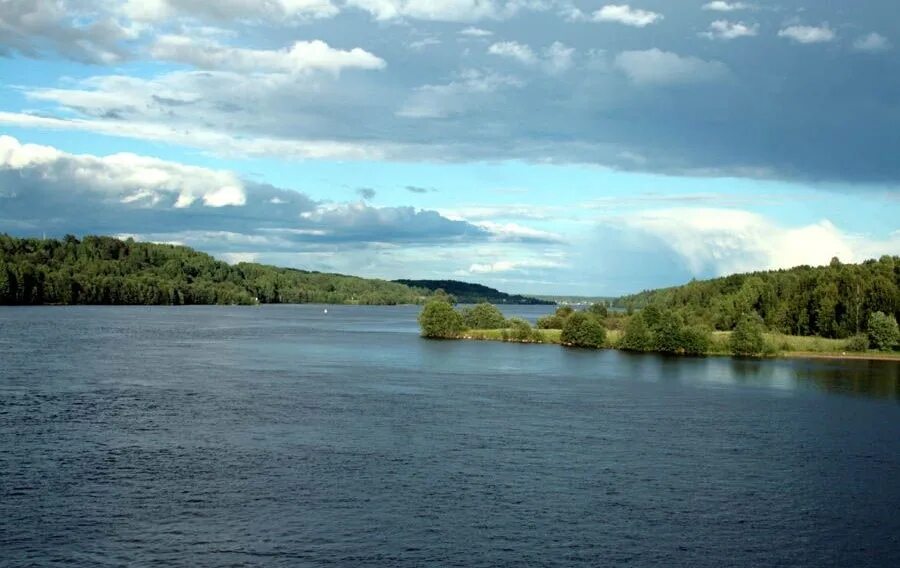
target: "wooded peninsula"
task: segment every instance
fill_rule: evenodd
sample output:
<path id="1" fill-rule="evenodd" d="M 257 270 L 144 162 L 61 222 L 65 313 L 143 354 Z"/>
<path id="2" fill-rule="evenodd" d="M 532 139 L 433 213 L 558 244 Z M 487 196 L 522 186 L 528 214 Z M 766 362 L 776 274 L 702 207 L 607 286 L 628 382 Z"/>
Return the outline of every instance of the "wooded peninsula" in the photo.
<path id="1" fill-rule="evenodd" d="M 887 256 L 857 264 L 843 264 L 836 258 L 826 267 L 803 266 L 790 269 L 734 275 L 622 297 L 612 302 L 597 302 L 580 311 L 565 305 L 537 321 L 535 327 L 520 318 L 506 319 L 496 307 L 486 303 L 457 311 L 449 297 L 437 294 L 427 303 L 419 317 L 423 336 L 431 338 L 479 339 L 533 343 L 554 343 L 581 348 L 610 348 L 687 355 L 726 354 L 756 356 L 798 353 L 842 355 L 877 351 L 880 357 L 895 358 L 900 338 L 897 321 L 900 316 L 900 256 Z"/>

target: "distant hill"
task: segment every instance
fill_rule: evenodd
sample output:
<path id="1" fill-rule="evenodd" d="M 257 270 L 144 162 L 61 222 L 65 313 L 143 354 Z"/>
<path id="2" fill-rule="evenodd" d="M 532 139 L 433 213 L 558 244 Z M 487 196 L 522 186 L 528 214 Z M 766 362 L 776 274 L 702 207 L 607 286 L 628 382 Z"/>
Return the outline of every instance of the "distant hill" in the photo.
<path id="1" fill-rule="evenodd" d="M 427 289 L 431 291 L 442 289 L 456 298 L 459 303 L 470 304 L 485 302 L 496 304 L 547 305 L 553 305 L 555 302 L 519 295 L 510 295 L 484 285 L 451 280 L 413 280 L 404 279 L 393 281 L 413 288 Z"/>
<path id="2" fill-rule="evenodd" d="M 79 304 L 116 305 L 243 304 L 270 303 L 318 303 L 391 305 L 421 303 L 431 292 L 384 280 L 314 272 L 249 263 L 231 265 L 187 247 L 139 242 L 100 236 L 86 236 L 80 240 L 72 235 L 61 239 L 22 239 L 0 234 L 0 305 Z"/>

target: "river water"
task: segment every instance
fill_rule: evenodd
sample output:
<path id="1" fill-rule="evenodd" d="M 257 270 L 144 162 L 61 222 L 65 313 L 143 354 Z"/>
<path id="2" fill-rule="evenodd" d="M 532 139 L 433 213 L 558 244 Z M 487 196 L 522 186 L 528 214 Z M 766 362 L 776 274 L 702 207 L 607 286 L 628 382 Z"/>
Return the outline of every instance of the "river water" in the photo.
<path id="1" fill-rule="evenodd" d="M 0 308 L 0 566 L 556 566 L 900 566 L 900 363 L 680 358 L 499 343 L 420 340 L 411 307 L 305 306 L 147 308 L 143 307 Z M 548 307 L 515 307 L 506 313 L 534 318 Z"/>

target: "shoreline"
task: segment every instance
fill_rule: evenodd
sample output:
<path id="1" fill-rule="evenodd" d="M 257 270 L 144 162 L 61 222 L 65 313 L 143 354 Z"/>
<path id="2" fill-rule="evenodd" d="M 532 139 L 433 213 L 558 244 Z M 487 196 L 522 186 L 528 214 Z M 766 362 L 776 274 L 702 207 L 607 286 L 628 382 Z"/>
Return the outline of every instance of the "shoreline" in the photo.
<path id="1" fill-rule="evenodd" d="M 714 351 L 701 355 L 688 355 L 668 354 L 673 356 L 708 357 L 725 357 L 745 359 L 802 359 L 871 361 L 894 362 L 900 363 L 900 352 L 888 353 L 871 351 L 867 352 L 821 351 L 780 351 L 774 354 L 752 357 L 736 356 L 728 352 Z M 563 347 L 571 347 L 559 342 L 559 330 L 540 330 L 544 336 L 545 341 L 538 341 L 529 339 L 523 340 L 495 336 L 503 330 L 471 330 L 461 336 L 450 340 L 471 341 L 485 341 L 539 345 L 555 345 Z M 662 355 L 666 354 L 656 351 L 627 351 L 611 345 L 596 349 L 580 348 L 587 350 L 613 350 L 631 353 L 658 354 Z"/>

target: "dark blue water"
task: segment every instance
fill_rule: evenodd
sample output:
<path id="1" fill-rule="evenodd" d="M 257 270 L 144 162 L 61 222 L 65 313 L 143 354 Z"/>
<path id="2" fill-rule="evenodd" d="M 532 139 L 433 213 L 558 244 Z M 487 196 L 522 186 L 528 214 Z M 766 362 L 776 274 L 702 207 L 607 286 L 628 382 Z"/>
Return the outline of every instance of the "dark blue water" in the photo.
<path id="1" fill-rule="evenodd" d="M 275 306 L 259 308 L 0 308 L 0 566 L 524 566 L 899 566 L 900 556 L 900 367 L 897 363 L 691 359 L 568 350 L 554 346 L 424 341 L 416 336 L 415 309 L 347 307 Z M 534 316 L 547 308 L 519 308 L 520 314 Z"/>

